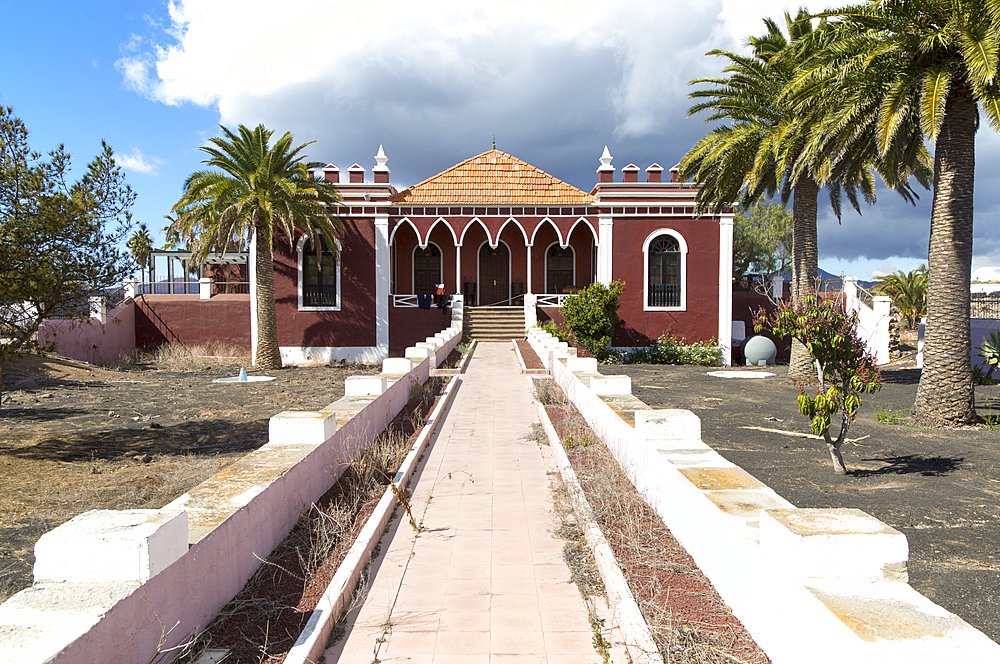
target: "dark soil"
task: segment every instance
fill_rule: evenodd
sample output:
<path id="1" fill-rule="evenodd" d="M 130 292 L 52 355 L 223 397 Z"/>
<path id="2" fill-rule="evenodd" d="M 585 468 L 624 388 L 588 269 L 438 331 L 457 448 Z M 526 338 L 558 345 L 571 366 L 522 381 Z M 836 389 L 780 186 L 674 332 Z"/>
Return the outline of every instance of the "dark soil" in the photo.
<path id="1" fill-rule="evenodd" d="M 696 664 L 743 662 L 749 664 L 763 664 L 770 661 L 719 595 L 712 584 L 658 516 L 645 502 L 620 470 L 610 453 L 593 433 L 575 407 L 564 399 L 552 380 L 539 380 L 536 391 L 564 447 L 602 530 L 609 543 L 646 620 L 665 661 Z"/>
<path id="2" fill-rule="evenodd" d="M 904 533 L 910 543 L 909 582 L 915 589 L 1000 642 L 1000 446 L 1000 425 L 987 424 L 959 429 L 931 429 L 914 426 L 908 418 L 920 376 L 918 369 L 882 369 L 882 391 L 863 398 L 861 412 L 848 437 L 859 440 L 843 448 L 846 465 L 852 471 L 846 476 L 835 475 L 823 441 L 787 435 L 780 432 L 810 433 L 809 421 L 797 411 L 798 388 L 785 381 L 786 367 L 767 368 L 779 376 L 766 379 L 725 379 L 708 376 L 709 367 L 636 365 L 601 367 L 601 373 L 631 375 L 633 394 L 654 408 L 681 408 L 693 410 L 702 420 L 703 441 L 801 508 L 853 507 L 866 511 Z M 976 410 L 983 419 L 1000 417 L 1000 386 L 976 387 Z"/>
<path id="3" fill-rule="evenodd" d="M 241 384 L 215 384 L 212 379 L 236 375 L 240 367 L 209 357 L 188 371 L 167 371 L 151 365 L 127 371 L 112 371 L 70 360 L 31 357 L 5 367 L 0 414 L 0 552 L 0 602 L 31 583 L 34 544 L 43 533 L 89 509 L 158 508 L 267 442 L 267 419 L 284 410 L 318 410 L 343 395 L 346 376 L 379 371 L 372 365 L 289 367 L 273 373 L 276 381 Z"/>

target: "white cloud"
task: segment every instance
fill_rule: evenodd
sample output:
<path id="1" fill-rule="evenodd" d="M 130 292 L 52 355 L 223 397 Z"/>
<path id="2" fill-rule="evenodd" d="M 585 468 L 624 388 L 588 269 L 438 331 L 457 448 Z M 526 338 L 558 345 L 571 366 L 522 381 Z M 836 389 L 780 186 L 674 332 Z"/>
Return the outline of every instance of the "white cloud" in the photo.
<path id="1" fill-rule="evenodd" d="M 118 164 L 125 170 L 144 175 L 157 175 L 158 167 L 164 164 L 164 161 L 155 157 L 149 157 L 145 155 L 137 148 L 133 147 L 131 154 L 116 154 L 115 157 Z"/>
<path id="2" fill-rule="evenodd" d="M 357 161 L 368 169 L 379 144 L 385 145 L 396 186 L 410 185 L 489 147 L 492 134 L 500 147 L 583 189 L 591 188 L 603 145 L 609 145 L 618 169 L 627 164 L 672 166 L 706 132 L 701 117 L 686 118 L 690 79 L 718 74 L 722 61 L 704 56 L 710 49 L 740 50 L 748 35 L 763 34 L 765 15 L 782 24 L 784 11 L 795 12 L 801 4 L 776 0 L 644 0 L 625 3 L 605 0 L 513 0 L 470 3 L 464 0 L 349 2 L 322 0 L 173 0 L 167 21 L 148 21 L 149 32 L 129 37 L 117 66 L 127 87 L 167 105 L 193 104 L 218 109 L 220 124 L 263 124 L 316 143 L 307 150 L 312 158 L 346 167 Z M 894 255 L 926 261 L 930 192 L 915 210 L 887 191 L 862 217 L 848 211 L 842 224 L 821 212 L 820 247 L 825 256 L 848 260 L 863 257 L 881 262 Z M 977 195 L 976 254 L 1000 263 L 1000 236 L 991 220 L 1000 215 L 1000 203 L 990 200 L 1000 185 L 981 167 Z M 1000 138 L 984 130 L 980 164 L 1000 155 Z M 803 4 L 814 11 L 827 4 L 811 0 Z M 137 160 L 154 171 L 156 163 Z"/>

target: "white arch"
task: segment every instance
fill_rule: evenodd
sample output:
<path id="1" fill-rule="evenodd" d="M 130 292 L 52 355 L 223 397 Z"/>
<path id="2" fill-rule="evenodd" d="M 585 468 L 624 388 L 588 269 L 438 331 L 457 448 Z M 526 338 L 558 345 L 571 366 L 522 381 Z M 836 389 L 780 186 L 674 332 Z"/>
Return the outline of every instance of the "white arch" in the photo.
<path id="1" fill-rule="evenodd" d="M 394 227 L 391 233 L 390 233 L 388 242 L 390 246 L 393 245 L 395 235 L 398 229 L 403 226 L 408 224 L 413 230 L 417 238 L 418 244 L 420 243 L 420 234 L 414 223 L 404 216 Z"/>
<path id="2" fill-rule="evenodd" d="M 567 246 L 566 242 L 563 238 L 561 233 L 556 225 L 549 217 L 545 217 L 534 229 L 531 239 L 531 244 L 534 245 L 536 237 L 539 231 L 546 223 L 552 227 L 555 232 L 561 247 Z"/>
<path id="3" fill-rule="evenodd" d="M 466 226 L 462 233 L 458 246 L 464 245 L 464 239 L 469 230 L 473 225 L 478 224 L 484 231 L 491 248 L 496 248 L 497 245 L 491 236 L 487 227 L 478 217 L 474 217 Z"/>
<path id="4" fill-rule="evenodd" d="M 342 263 L 341 258 L 342 244 L 338 238 L 334 238 L 336 249 L 335 264 L 336 262 L 336 305 L 331 307 L 329 306 L 321 307 L 304 305 L 303 296 L 303 256 L 306 241 L 311 239 L 310 234 L 303 234 L 299 239 L 296 245 L 297 261 L 297 300 L 298 310 L 313 311 L 339 311 L 341 308 L 341 303 Z"/>
<path id="5" fill-rule="evenodd" d="M 518 220 L 513 217 L 509 217 L 501 226 L 498 232 L 497 236 L 498 240 L 501 237 L 504 230 L 509 224 L 513 224 L 521 231 L 523 239 L 524 239 L 525 245 L 529 244 L 528 236 L 525 230 Z"/>
<path id="6" fill-rule="evenodd" d="M 686 259 L 688 251 L 688 246 L 682 234 L 672 228 L 660 228 L 649 234 L 643 244 L 643 311 L 686 311 L 686 280 L 687 276 Z M 662 235 L 668 235 L 677 240 L 680 252 L 680 306 L 665 307 L 659 306 L 650 306 L 648 293 L 649 281 L 649 246 L 653 240 Z"/>
<path id="7" fill-rule="evenodd" d="M 582 223 L 591 231 L 594 243 L 596 244 L 598 240 L 598 233 L 593 227 L 589 220 L 581 216 L 577 220 L 571 227 L 567 235 L 567 243 L 568 243 L 577 227 Z"/>
<path id="8" fill-rule="evenodd" d="M 430 243 L 429 239 L 434 230 L 439 224 L 443 224 L 451 234 L 455 246 L 459 246 L 459 242 L 454 230 L 449 222 L 442 217 L 439 217 L 429 228 L 421 246 L 421 248 L 425 248 Z"/>

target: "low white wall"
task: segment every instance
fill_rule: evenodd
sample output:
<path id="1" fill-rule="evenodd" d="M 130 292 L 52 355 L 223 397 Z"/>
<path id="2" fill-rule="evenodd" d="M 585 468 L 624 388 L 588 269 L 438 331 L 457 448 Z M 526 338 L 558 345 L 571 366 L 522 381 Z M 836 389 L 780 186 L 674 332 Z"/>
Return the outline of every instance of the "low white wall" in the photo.
<path id="1" fill-rule="evenodd" d="M 873 517 L 840 514 L 835 510 L 800 510 L 700 441 L 700 431 L 682 411 L 635 410 L 636 427 L 629 424 L 586 384 L 594 379 L 584 366 L 579 376 L 556 356 L 554 340 L 536 327 L 527 340 L 547 364 L 556 382 L 606 444 L 634 485 L 707 575 L 726 602 L 775 664 L 866 662 L 1000 662 L 1000 645 L 907 586 L 899 558 L 899 534 L 881 523 L 882 530 L 870 528 Z M 810 533 L 827 538 L 803 544 L 794 532 L 782 536 L 778 523 L 794 522 L 789 512 L 823 526 Z M 864 563 L 853 566 L 831 565 L 816 572 L 815 556 L 851 550 Z M 766 534 L 760 523 L 771 518 Z M 885 580 L 872 580 L 880 570 Z"/>
<path id="2" fill-rule="evenodd" d="M 94 664 L 110 662 L 145 663 L 205 628 L 217 613 L 241 589 L 272 550 L 286 537 L 305 509 L 324 494 L 353 460 L 408 402 L 411 386 L 427 381 L 435 357 L 412 363 L 409 373 L 393 377 L 394 381 L 337 429 L 337 409 L 312 413 L 286 412 L 271 418 L 268 443 L 225 471 L 164 507 L 164 511 L 186 510 L 192 522 L 188 534 L 190 547 L 178 560 L 144 583 L 38 583 L 0 606 L 0 661 Z M 52 611 L 59 613 L 56 629 L 34 630 L 27 628 Z M 440 349 L 453 349 L 461 337 L 461 328 L 449 328 Z M 83 601 L 80 597 L 101 597 L 99 606 Z M 219 523 L 208 529 L 196 526 L 215 519 Z"/>

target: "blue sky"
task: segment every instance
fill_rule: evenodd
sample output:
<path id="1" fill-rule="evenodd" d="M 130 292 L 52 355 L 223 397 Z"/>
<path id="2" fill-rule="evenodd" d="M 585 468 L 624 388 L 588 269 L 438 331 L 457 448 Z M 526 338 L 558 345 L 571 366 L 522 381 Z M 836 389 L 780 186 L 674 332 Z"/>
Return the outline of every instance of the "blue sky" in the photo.
<path id="1" fill-rule="evenodd" d="M 394 185 L 402 189 L 487 148 L 494 134 L 499 147 L 587 191 L 594 184 L 599 155 L 607 144 L 618 169 L 628 164 L 672 166 L 707 129 L 698 118 L 686 118 L 688 79 L 716 74 L 721 64 L 703 53 L 713 48 L 740 49 L 745 35 L 762 33 L 761 18 L 799 5 L 768 0 L 687 0 L 628 3 L 512 0 L 490 4 L 453 1 L 373 3 L 289 0 L 280 3 L 252 0 L 141 0 L 124 3 L 61 2 L 8 4 L 0 31 L 0 103 L 11 106 L 31 131 L 32 147 L 45 152 L 63 142 L 81 169 L 98 151 L 102 137 L 113 146 L 138 197 L 133 216 L 148 225 L 159 243 L 165 216 L 180 194 L 185 176 L 201 167 L 199 147 L 223 125 L 263 123 L 278 132 L 291 131 L 299 142 L 314 141 L 308 156 L 346 168 L 356 162 L 370 170 L 379 146 L 384 144 Z M 861 216 L 849 211 L 839 225 L 829 212 L 820 213 L 820 263 L 827 271 L 867 277 L 886 262 L 906 270 L 926 261 L 930 192 L 914 209 L 887 192 Z M 986 129 L 978 136 L 977 207 L 974 267 L 1000 266 L 1000 174 L 991 169 L 1000 157 L 1000 137 Z"/>

